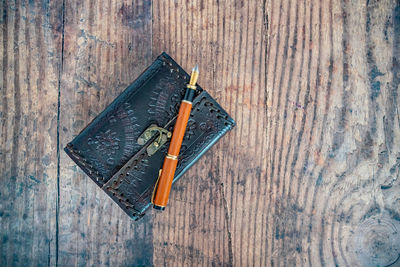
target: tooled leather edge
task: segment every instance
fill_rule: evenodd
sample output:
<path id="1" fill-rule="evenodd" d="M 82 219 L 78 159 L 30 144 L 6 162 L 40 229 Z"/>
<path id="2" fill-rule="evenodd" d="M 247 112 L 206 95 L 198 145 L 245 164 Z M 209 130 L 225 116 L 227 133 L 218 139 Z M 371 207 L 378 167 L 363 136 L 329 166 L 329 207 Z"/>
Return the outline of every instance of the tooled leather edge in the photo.
<path id="1" fill-rule="evenodd" d="M 74 149 L 72 144 L 68 143 L 64 150 L 77 165 L 101 188 L 105 191 L 103 187 L 105 183 L 102 181 L 104 180 L 102 176 L 100 176 L 98 171 L 94 169 L 94 167 L 81 155 L 79 150 Z M 137 220 L 141 218 L 144 214 L 142 214 L 136 210 L 131 211 L 133 212 L 126 212 L 135 220 Z"/>
<path id="2" fill-rule="evenodd" d="M 100 174 L 80 153 L 80 151 L 74 148 L 72 143 L 68 143 L 64 150 L 77 165 L 91 178 L 98 184 L 104 184 L 104 179 Z"/>
<path id="3" fill-rule="evenodd" d="M 163 66 L 167 66 L 167 64 L 170 68 L 171 73 L 174 72 L 177 74 L 177 79 L 184 79 L 184 81 L 189 82 L 190 76 L 182 67 L 169 56 L 166 52 L 163 52 L 156 58 L 159 59 L 163 62 Z M 196 96 L 204 90 L 200 87 L 202 86 L 197 85 L 196 92 Z"/>

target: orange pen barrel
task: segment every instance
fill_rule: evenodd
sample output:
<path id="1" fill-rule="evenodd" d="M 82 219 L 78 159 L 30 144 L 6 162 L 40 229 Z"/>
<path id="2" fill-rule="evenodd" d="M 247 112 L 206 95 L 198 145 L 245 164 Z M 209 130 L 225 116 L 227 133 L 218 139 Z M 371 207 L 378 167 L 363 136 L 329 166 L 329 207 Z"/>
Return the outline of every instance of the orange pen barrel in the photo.
<path id="1" fill-rule="evenodd" d="M 183 100 L 180 107 L 177 119 L 168 151 L 168 154 L 165 159 L 163 165 L 160 177 L 157 184 L 157 188 L 154 194 L 152 202 L 154 208 L 162 210 L 166 207 L 168 200 L 176 168 L 178 161 L 178 157 L 184 136 L 186 129 L 192 106 L 191 102 Z"/>
<path id="2" fill-rule="evenodd" d="M 186 101 L 182 101 L 179 111 L 177 120 L 174 129 L 172 136 L 171 142 L 168 150 L 168 154 L 171 155 L 178 157 L 184 136 L 186 129 L 188 121 L 192 107 L 192 103 Z"/>

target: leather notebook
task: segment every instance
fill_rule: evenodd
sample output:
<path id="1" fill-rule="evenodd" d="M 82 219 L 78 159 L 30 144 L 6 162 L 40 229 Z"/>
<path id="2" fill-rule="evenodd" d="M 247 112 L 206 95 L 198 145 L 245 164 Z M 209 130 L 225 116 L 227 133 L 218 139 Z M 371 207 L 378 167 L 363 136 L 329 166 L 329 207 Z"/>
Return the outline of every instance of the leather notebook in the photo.
<path id="1" fill-rule="evenodd" d="M 166 53 L 162 53 L 148 68 L 103 111 L 76 136 L 64 149 L 74 162 L 126 212 L 130 216 L 136 220 L 144 215 L 146 209 L 150 207 L 152 194 L 169 145 L 170 137 L 190 76 Z M 174 182 L 178 179 L 214 144 L 235 125 L 234 121 L 206 91 L 197 86 L 195 99 L 182 145 L 177 168 L 175 173 Z"/>

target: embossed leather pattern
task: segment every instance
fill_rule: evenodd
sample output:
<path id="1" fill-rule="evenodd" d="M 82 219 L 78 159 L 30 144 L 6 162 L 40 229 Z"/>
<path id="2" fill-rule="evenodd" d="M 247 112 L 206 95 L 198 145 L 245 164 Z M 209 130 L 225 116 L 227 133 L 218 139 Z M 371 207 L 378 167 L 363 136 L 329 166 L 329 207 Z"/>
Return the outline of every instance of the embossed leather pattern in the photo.
<path id="1" fill-rule="evenodd" d="M 111 197 L 128 215 L 135 219 L 142 217 L 146 209 L 150 206 L 152 193 L 161 167 L 169 145 L 169 140 L 153 156 L 147 156 L 146 147 L 159 136 L 155 136 L 143 146 L 137 144 L 137 139 L 152 123 L 172 131 L 185 90 L 190 77 L 180 66 L 165 53 L 162 53 L 134 82 L 101 113 L 71 142 L 64 148 L 66 152 L 87 175 Z M 198 86 L 195 99 L 182 146 L 174 181 L 178 179 L 220 138 L 235 125 L 234 121 L 207 92 Z"/>

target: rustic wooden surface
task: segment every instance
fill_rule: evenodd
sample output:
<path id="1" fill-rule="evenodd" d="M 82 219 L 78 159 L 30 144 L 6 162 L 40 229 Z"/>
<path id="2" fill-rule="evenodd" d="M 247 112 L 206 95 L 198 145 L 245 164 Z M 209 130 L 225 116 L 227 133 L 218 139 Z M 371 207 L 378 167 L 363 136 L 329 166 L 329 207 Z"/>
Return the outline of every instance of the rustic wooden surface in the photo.
<path id="1" fill-rule="evenodd" d="M 0 35 L 1 75 L 1 106 L 0 195 L 0 266 L 23 266 L 28 262 L 33 266 L 54 264 L 57 252 L 57 174 L 58 162 L 57 158 L 58 84 L 60 73 L 61 43 L 62 45 L 61 33 L 62 21 L 58 15 L 62 9 L 62 1 L 55 1 L 42 3 L 13 1 L 1 1 Z"/>
<path id="2" fill-rule="evenodd" d="M 58 266 L 157 266 L 218 265 L 253 266 L 400 266 L 400 122 L 399 118 L 400 50 L 400 2 L 395 0 L 377 1 L 322 0 L 238 1 L 147 1 L 143 0 L 127 1 L 101 0 L 9 1 L 0 2 L 1 97 L 0 204 L 0 266 L 43 265 Z M 163 50 L 188 70 L 197 62 L 201 71 L 199 83 L 237 120 L 237 127 L 208 152 L 174 187 L 168 209 L 162 213 L 150 211 L 140 222 L 133 222 L 73 164 L 61 149 L 154 60 Z"/>

